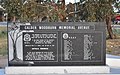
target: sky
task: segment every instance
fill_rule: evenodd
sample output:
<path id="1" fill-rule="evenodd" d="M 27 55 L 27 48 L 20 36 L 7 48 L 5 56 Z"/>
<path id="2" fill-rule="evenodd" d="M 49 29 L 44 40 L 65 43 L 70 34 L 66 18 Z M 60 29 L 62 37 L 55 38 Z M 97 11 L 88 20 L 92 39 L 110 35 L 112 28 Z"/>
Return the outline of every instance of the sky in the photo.
<path id="1" fill-rule="evenodd" d="M 65 0 L 65 3 L 68 4 L 70 3 L 68 2 L 75 3 L 75 1 L 78 2 L 81 0 Z M 55 0 L 56 3 L 58 0 Z"/>
<path id="2" fill-rule="evenodd" d="M 79 2 L 79 0 L 65 0 L 65 3 L 68 4 L 69 2 L 74 3 L 76 2 L 74 1 Z"/>

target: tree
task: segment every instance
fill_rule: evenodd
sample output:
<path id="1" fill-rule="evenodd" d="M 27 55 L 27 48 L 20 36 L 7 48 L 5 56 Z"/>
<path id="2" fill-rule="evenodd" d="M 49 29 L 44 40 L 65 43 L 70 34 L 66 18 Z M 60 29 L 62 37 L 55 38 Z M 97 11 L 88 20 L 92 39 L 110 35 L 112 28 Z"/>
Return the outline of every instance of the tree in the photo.
<path id="1" fill-rule="evenodd" d="M 22 14 L 20 15 L 22 15 L 20 20 L 23 22 L 30 22 L 34 21 L 36 14 L 35 9 L 36 11 L 37 2 L 36 4 L 35 0 L 28 0 L 30 1 L 25 1 L 22 6 Z"/>
<path id="2" fill-rule="evenodd" d="M 104 22 L 102 21 L 106 22 L 108 32 L 109 36 L 108 38 L 112 39 L 115 38 L 115 37 L 112 31 L 111 22 L 111 18 L 114 14 L 113 8 L 113 4 L 117 2 L 114 0 L 83 0 L 85 1 L 81 0 L 80 1 L 80 7 L 82 7 L 81 11 L 79 12 L 81 17 L 84 17 L 84 21 L 85 20 L 89 22 L 95 22 L 93 21 L 98 22 Z"/>
<path id="3" fill-rule="evenodd" d="M 3 6 L 6 10 L 6 11 L 8 14 L 8 19 L 10 19 L 10 20 L 15 22 L 17 18 L 18 19 L 19 19 L 21 15 L 22 11 L 21 13 L 22 4 L 22 0 L 4 0 L 3 5 Z"/>
<path id="4" fill-rule="evenodd" d="M 12 40 L 13 52 L 13 59 L 10 61 L 20 61 L 20 60 L 17 55 L 17 46 L 16 48 L 17 40 L 20 39 L 18 38 L 22 36 L 22 35 L 21 31 L 22 32 L 19 28 L 21 27 L 18 27 L 14 22 L 13 25 L 12 25 L 7 29 L 9 30 L 8 35 L 9 35 L 11 40 Z"/>
<path id="5" fill-rule="evenodd" d="M 18 59 L 18 55 L 17 52 L 18 54 L 17 50 L 18 52 L 17 48 L 18 50 L 17 45 L 19 39 L 23 37 L 20 36 L 22 36 L 22 32 L 24 31 L 20 30 L 20 26 L 19 23 L 16 23 L 14 22 L 9 25 L 11 26 L 8 26 L 8 32 L 9 42 L 11 40 L 12 41 L 10 46 L 12 46 L 13 50 L 13 60 L 12 58 L 9 62 L 9 65 L 15 65 L 13 66 L 18 65 L 22 65 L 20 64 L 28 66 L 33 64 L 28 61 L 24 61 L 19 58 Z"/>
<path id="6" fill-rule="evenodd" d="M 74 4 L 70 3 L 65 7 L 67 8 L 66 13 L 68 18 L 68 22 L 74 22 L 75 20 L 74 9 L 74 7 L 75 9 Z"/>
<path id="7" fill-rule="evenodd" d="M 65 7 L 65 0 L 59 0 L 58 3 L 57 2 L 56 4 L 54 0 L 4 0 L 3 5 L 6 10 L 6 11 L 8 14 L 8 18 L 10 21 L 14 21 L 14 23 L 17 19 L 18 20 L 21 22 L 41 22 L 42 18 L 47 17 L 48 21 L 53 22 L 56 20 L 56 21 L 61 20 L 59 21 L 64 21 L 66 20 Z"/>
<path id="8" fill-rule="evenodd" d="M 47 11 L 51 14 L 49 14 L 50 22 L 59 22 L 57 21 L 65 22 L 66 21 L 66 17 L 65 6 L 65 1 L 63 0 L 59 1 L 59 0 L 58 1 L 57 3 L 54 2 L 50 3 L 49 7 L 49 11 Z"/>

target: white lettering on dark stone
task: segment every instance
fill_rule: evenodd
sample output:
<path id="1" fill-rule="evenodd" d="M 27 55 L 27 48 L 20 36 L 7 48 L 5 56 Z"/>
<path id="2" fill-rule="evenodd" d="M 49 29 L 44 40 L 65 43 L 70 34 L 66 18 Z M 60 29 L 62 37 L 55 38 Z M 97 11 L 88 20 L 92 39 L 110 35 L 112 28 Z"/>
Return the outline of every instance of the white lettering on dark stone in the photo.
<path id="1" fill-rule="evenodd" d="M 93 42 L 92 37 L 91 35 L 84 35 L 84 60 L 91 60 L 93 56 L 93 53 L 91 47 L 93 46 Z"/>
<path id="2" fill-rule="evenodd" d="M 30 38 L 57 38 L 56 34 L 32 34 L 32 37 Z"/>
<path id="3" fill-rule="evenodd" d="M 53 52 L 27 52 L 26 59 L 24 60 L 56 60 L 54 59 L 55 55 L 54 57 Z"/>
<path id="4" fill-rule="evenodd" d="M 72 60 L 72 53 L 73 49 L 72 46 L 72 42 L 69 40 L 64 40 L 64 60 Z"/>
<path id="5" fill-rule="evenodd" d="M 33 39 L 33 42 L 36 44 L 52 44 L 54 41 L 54 39 Z"/>

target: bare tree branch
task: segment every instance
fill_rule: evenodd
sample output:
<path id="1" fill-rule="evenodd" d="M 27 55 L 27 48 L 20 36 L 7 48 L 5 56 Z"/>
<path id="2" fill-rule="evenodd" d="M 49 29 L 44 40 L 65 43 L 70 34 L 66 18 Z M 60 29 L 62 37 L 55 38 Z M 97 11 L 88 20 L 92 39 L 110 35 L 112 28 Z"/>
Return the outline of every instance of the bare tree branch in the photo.
<path id="1" fill-rule="evenodd" d="M 14 38 L 15 34 L 15 33 L 17 29 L 15 31 L 14 29 L 13 36 Z"/>
<path id="2" fill-rule="evenodd" d="M 13 35 L 9 33 L 10 36 L 12 40 L 13 44 L 15 44 L 14 40 L 12 36 Z"/>
<path id="3" fill-rule="evenodd" d="M 16 37 L 15 43 L 15 45 L 18 39 L 22 34 L 20 34 L 20 35 Z"/>
<path id="4" fill-rule="evenodd" d="M 17 38 L 18 34 L 22 32 L 20 29 L 19 31 L 16 35 Z"/>

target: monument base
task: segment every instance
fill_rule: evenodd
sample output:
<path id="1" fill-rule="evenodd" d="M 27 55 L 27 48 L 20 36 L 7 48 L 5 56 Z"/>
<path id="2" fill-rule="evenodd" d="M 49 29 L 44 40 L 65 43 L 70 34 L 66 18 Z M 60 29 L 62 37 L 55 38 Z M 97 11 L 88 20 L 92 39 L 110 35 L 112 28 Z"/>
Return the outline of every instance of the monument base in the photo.
<path id="1" fill-rule="evenodd" d="M 89 73 L 93 74 L 102 73 L 103 74 L 110 73 L 110 68 L 107 66 L 49 66 L 41 67 L 43 66 L 37 67 L 28 67 L 24 66 L 26 67 L 6 67 L 5 69 L 5 73 L 8 74 L 12 74 L 10 75 L 15 74 L 23 74 L 21 75 L 29 74 L 27 75 L 31 74 L 35 75 L 33 74 L 64 74 L 69 73 L 67 74 L 71 74 L 75 73 L 73 74 L 78 73 Z"/>

